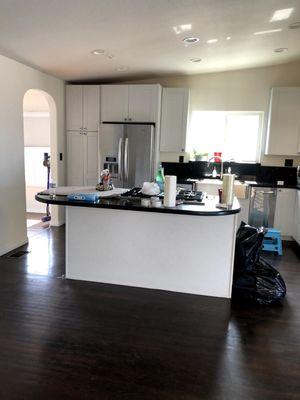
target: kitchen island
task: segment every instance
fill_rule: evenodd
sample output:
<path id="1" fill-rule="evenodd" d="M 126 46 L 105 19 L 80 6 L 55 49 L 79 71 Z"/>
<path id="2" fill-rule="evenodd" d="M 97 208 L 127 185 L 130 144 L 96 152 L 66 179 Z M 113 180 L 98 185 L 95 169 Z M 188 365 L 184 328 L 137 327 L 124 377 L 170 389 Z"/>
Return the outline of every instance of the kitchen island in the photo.
<path id="1" fill-rule="evenodd" d="M 104 198 L 95 203 L 68 200 L 66 196 L 57 196 L 53 198 L 47 195 L 37 194 L 36 200 L 46 203 L 66 206 L 66 278 L 180 292 L 229 298 L 231 294 L 237 215 L 240 211 L 239 203 L 235 198 L 233 206 L 226 210 L 217 208 L 217 198 L 213 197 L 206 198 L 204 205 L 181 204 L 173 208 L 147 208 L 142 206 L 139 198 L 132 199 L 124 197 Z"/>

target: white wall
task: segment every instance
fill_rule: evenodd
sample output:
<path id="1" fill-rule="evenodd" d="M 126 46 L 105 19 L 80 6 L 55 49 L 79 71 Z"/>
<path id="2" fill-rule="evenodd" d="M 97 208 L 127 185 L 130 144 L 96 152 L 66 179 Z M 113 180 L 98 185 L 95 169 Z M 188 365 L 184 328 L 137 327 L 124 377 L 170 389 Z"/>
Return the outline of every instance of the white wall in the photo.
<path id="1" fill-rule="evenodd" d="M 38 89 L 43 90 L 50 94 L 56 103 L 57 111 L 57 141 L 56 145 L 58 152 L 65 153 L 64 116 L 64 82 L 48 75 L 3 56 L 0 56 L 0 118 L 1 122 L 0 143 L 0 254 L 7 252 L 26 242 L 25 205 L 24 147 L 23 126 L 23 97 L 28 89 Z M 53 172 L 57 176 L 56 181 L 60 184 L 64 184 L 65 178 L 65 170 L 64 161 L 58 161 L 57 166 Z"/>
<path id="2" fill-rule="evenodd" d="M 268 109 L 270 88 L 274 86 L 300 86 L 300 61 L 297 62 L 267 67 L 217 73 L 191 75 L 187 76 L 176 76 L 156 77 L 152 79 L 133 81 L 136 83 L 159 83 L 163 86 L 168 87 L 186 87 L 190 88 L 190 103 L 189 107 L 190 115 L 193 110 L 246 111 L 264 111 L 265 115 L 264 132 L 264 139 L 266 132 L 266 121 Z M 262 155 L 262 164 L 267 165 L 283 165 L 285 158 L 291 158 L 293 157 L 267 156 Z M 161 161 L 178 161 L 179 153 L 161 153 Z M 294 157 L 294 165 L 300 164 L 300 157 Z"/>

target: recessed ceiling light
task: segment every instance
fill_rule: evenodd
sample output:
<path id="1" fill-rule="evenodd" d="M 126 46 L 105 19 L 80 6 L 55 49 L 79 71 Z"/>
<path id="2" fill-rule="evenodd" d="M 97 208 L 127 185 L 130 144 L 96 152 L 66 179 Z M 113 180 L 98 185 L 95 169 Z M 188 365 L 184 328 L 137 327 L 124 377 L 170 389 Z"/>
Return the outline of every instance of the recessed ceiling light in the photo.
<path id="1" fill-rule="evenodd" d="M 117 66 L 116 71 L 121 72 L 127 71 L 128 69 L 128 67 L 124 66 L 120 66 L 122 67 L 118 67 Z"/>
<path id="2" fill-rule="evenodd" d="M 183 32 L 184 32 L 188 31 L 192 29 L 192 25 L 190 24 L 184 24 L 177 26 L 173 26 L 173 29 L 174 31 L 177 35 Z"/>
<path id="3" fill-rule="evenodd" d="M 294 9 L 292 8 L 286 8 L 288 9 L 284 9 L 276 10 L 273 15 L 270 21 L 271 22 L 279 21 L 284 20 L 289 18 L 291 14 Z"/>
<path id="4" fill-rule="evenodd" d="M 183 42 L 186 44 L 193 44 L 199 42 L 200 39 L 197 37 L 187 37 L 183 39 Z"/>
<path id="5" fill-rule="evenodd" d="M 227 40 L 231 40 L 231 36 L 227 36 L 226 39 Z"/>
<path id="6" fill-rule="evenodd" d="M 280 28 L 276 29 L 261 31 L 255 32 L 254 35 L 260 35 L 269 34 L 277 32 L 281 32 L 283 30 Z"/>
<path id="7" fill-rule="evenodd" d="M 207 40 L 207 43 L 210 44 L 218 42 L 218 39 L 211 39 Z"/>
<path id="8" fill-rule="evenodd" d="M 274 50 L 275 53 L 280 53 L 288 51 L 288 48 L 277 48 L 275 49 Z"/>
<path id="9" fill-rule="evenodd" d="M 97 50 L 93 50 L 91 53 L 94 55 L 104 55 L 105 54 L 105 50 L 101 49 L 95 49 Z"/>
<path id="10" fill-rule="evenodd" d="M 289 29 L 296 29 L 300 28 L 300 22 L 295 22 L 289 25 Z"/>
<path id="11" fill-rule="evenodd" d="M 191 58 L 190 61 L 195 63 L 200 62 L 203 60 L 200 58 Z"/>

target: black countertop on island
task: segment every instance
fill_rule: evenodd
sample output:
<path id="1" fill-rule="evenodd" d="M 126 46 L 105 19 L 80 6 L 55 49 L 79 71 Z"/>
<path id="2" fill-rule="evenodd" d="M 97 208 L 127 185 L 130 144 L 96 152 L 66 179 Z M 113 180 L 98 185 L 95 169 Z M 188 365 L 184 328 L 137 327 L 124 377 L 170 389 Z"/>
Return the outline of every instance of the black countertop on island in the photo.
<path id="1" fill-rule="evenodd" d="M 75 200 L 68 200 L 67 196 L 57 195 L 54 199 L 48 195 L 36 194 L 35 199 L 40 202 L 55 205 L 85 207 L 134 211 L 151 212 L 173 214 L 177 214 L 201 216 L 221 216 L 239 213 L 241 209 L 238 200 L 235 198 L 232 206 L 227 209 L 221 209 L 216 207 L 216 199 L 209 195 L 204 201 L 205 204 L 199 205 L 181 204 L 171 208 L 165 207 L 145 207 L 141 205 L 141 200 L 138 198 L 119 197 L 107 198 L 100 198 L 99 202 L 91 203 Z"/>

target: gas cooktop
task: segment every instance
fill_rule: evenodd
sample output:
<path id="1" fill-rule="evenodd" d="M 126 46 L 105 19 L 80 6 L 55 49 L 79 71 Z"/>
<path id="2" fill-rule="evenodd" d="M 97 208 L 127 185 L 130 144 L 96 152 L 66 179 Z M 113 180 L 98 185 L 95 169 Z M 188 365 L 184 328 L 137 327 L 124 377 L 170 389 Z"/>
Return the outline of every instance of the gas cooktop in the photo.
<path id="1" fill-rule="evenodd" d="M 200 191 L 182 190 L 180 190 L 176 197 L 177 203 L 188 204 L 195 204 L 200 205 L 205 203 L 203 201 L 204 197 L 204 193 Z M 153 196 L 151 196 L 143 194 L 140 187 L 136 187 L 126 192 L 121 195 L 122 197 L 131 198 L 149 198 Z M 164 197 L 164 193 L 160 193 L 157 197 L 163 198 Z"/>

